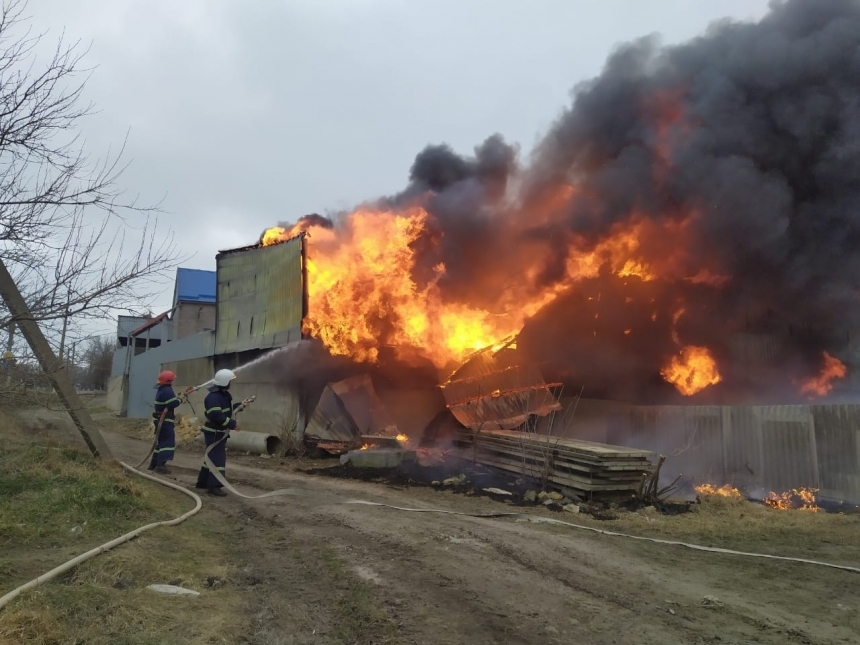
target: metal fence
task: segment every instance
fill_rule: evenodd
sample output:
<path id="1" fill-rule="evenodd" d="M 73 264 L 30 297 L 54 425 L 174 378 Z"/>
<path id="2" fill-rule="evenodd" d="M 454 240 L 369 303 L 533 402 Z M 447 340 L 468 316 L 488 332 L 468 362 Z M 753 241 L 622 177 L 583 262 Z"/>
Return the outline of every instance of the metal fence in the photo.
<path id="1" fill-rule="evenodd" d="M 716 406 L 637 406 L 605 401 L 579 401 L 573 414 L 574 400 L 565 400 L 563 411 L 552 420 L 541 420 L 540 431 L 590 440 L 651 450 L 667 456 L 662 478 L 670 480 L 679 475 L 695 483 L 731 484 L 763 496 L 771 491 L 780 492 L 799 487 L 817 488 L 819 497 L 828 501 L 860 504 L 860 405 Z"/>

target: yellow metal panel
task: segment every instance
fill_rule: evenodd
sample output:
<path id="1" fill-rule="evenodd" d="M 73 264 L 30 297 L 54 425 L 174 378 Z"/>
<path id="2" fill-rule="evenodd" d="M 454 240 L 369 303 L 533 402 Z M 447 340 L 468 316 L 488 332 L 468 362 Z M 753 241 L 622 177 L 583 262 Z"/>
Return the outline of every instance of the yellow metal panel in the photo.
<path id="1" fill-rule="evenodd" d="M 218 314 L 216 338 L 216 353 L 220 354 L 273 347 L 290 331 L 300 331 L 302 319 L 302 300 L 303 290 L 301 256 L 301 238 L 296 239 L 281 244 L 225 254 L 218 257 Z"/>
<path id="2" fill-rule="evenodd" d="M 205 357 L 165 363 L 162 366 L 163 369 L 172 371 L 177 374 L 176 389 L 177 392 L 184 388 L 199 385 L 207 381 L 213 377 L 213 362 L 211 358 Z"/>

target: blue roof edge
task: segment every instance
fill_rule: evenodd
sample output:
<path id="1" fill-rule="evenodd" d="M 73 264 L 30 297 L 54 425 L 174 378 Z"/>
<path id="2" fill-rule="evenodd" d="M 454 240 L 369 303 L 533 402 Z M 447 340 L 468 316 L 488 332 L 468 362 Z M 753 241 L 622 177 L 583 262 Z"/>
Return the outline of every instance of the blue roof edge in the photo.
<path id="1" fill-rule="evenodd" d="M 190 302 L 215 303 L 217 291 L 217 272 L 213 271 L 179 267 L 176 274 L 174 304 L 181 302 Z"/>

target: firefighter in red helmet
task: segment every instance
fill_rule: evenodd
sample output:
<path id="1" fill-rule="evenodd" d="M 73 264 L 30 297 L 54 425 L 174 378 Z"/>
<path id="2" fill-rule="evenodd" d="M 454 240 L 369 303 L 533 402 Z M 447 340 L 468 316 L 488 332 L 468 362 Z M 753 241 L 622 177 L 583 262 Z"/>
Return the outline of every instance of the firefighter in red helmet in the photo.
<path id="1" fill-rule="evenodd" d="M 158 434 L 155 446 L 150 463 L 149 469 L 161 474 L 170 474 L 166 464 L 173 459 L 175 450 L 175 410 L 182 402 L 175 394 L 172 385 L 177 375 L 173 371 L 166 370 L 158 374 L 153 416 Z"/>

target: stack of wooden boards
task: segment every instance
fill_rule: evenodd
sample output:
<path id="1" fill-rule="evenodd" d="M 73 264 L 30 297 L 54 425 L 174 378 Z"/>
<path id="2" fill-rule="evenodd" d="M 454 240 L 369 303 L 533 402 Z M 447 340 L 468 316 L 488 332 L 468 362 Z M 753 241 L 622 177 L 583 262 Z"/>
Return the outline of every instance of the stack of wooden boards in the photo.
<path id="1" fill-rule="evenodd" d="M 575 491 L 579 496 L 590 499 L 624 498 L 637 495 L 644 478 L 653 473 L 656 465 L 656 454 L 648 451 L 517 431 L 485 430 L 475 434 L 467 429 L 455 434 L 455 442 L 463 451 L 459 456 L 464 459 L 474 459 L 478 463 Z"/>

